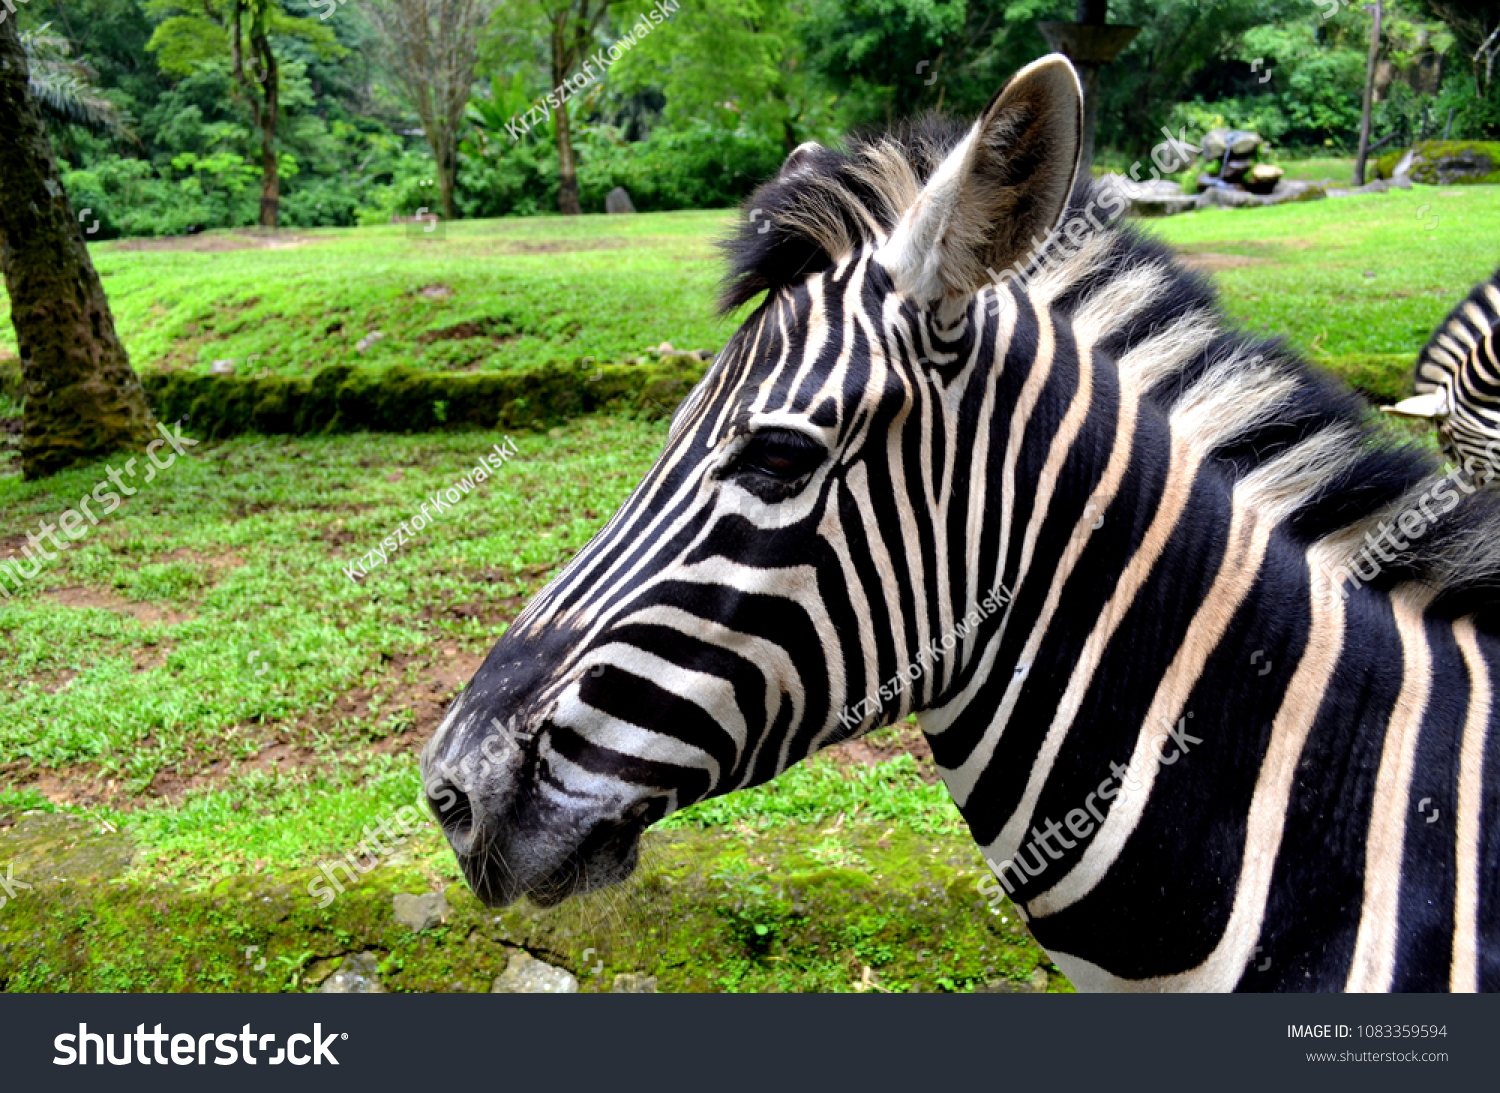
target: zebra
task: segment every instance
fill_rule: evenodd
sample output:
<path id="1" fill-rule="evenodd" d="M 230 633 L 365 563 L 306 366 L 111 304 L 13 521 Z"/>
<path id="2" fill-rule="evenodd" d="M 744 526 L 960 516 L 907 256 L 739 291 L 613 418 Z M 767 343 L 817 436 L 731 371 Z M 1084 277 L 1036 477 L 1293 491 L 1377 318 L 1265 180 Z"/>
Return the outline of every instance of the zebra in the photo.
<path id="1" fill-rule="evenodd" d="M 1081 991 L 1495 990 L 1500 983 L 1500 733 L 1493 727 L 1500 516 L 1489 492 L 1439 476 L 1430 456 L 1385 439 L 1365 405 L 1286 346 L 1230 327 L 1208 282 L 1179 266 L 1169 249 L 1121 223 L 1122 197 L 1078 179 L 1082 107 L 1078 78 L 1066 58 L 1051 54 L 1014 75 L 970 128 L 930 120 L 838 150 L 803 144 L 750 200 L 762 212 L 727 241 L 726 311 L 760 300 L 671 418 L 665 449 L 621 508 L 516 618 L 450 708 L 422 754 L 424 792 L 475 894 L 494 907 L 527 896 L 543 908 L 628 878 L 648 825 L 696 801 L 766 782 L 817 750 L 916 714 L 943 779 L 992 873 L 1057 965 Z M 1350 561 L 1375 545 L 1376 572 L 1350 580 Z"/>
<path id="2" fill-rule="evenodd" d="M 1500 326 L 1500 271 L 1474 288 L 1466 300 L 1450 313 L 1420 353 L 1415 371 L 1415 396 L 1385 409 L 1387 413 L 1434 422 L 1444 454 L 1457 465 L 1473 466 L 1476 479 L 1487 484 L 1500 475 L 1500 460 L 1490 453 L 1491 446 L 1500 443 L 1500 360 L 1495 343 L 1496 328 Z"/>

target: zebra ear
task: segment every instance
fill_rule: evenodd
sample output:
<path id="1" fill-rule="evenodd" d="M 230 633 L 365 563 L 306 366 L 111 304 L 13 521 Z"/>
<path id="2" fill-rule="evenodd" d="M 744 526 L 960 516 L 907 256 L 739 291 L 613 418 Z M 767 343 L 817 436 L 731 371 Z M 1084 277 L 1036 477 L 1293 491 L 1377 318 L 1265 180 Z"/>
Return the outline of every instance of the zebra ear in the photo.
<path id="1" fill-rule="evenodd" d="M 1423 419 L 1439 419 L 1448 417 L 1450 412 L 1445 392 L 1441 390 L 1409 398 L 1393 406 L 1381 407 L 1383 412 L 1394 416 L 1409 417 Z"/>
<path id="2" fill-rule="evenodd" d="M 996 95 L 972 129 L 936 169 L 881 251 L 879 259 L 893 275 L 898 290 L 921 303 L 958 303 L 1005 270 L 1023 262 L 1055 228 L 1065 212 L 1078 170 L 1082 146 L 1083 92 L 1071 63 L 1059 53 L 1037 60 L 1014 76 Z"/>

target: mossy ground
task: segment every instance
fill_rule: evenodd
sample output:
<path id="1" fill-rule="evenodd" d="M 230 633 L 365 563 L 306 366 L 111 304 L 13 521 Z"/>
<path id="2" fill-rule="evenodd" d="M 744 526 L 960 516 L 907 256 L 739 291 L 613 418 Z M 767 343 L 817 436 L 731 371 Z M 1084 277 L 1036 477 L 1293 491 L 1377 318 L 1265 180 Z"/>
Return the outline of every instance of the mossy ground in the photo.
<path id="1" fill-rule="evenodd" d="M 106 878 L 110 865 L 73 866 L 71 856 L 119 857 L 127 842 L 75 818 L 36 830 L 35 816 L 0 834 L 0 857 L 14 863 L 15 877 L 35 882 L 0 912 L 0 990 L 20 991 L 312 991 L 351 952 L 376 953 L 384 986 L 393 991 L 485 992 L 518 949 L 575 973 L 582 991 L 608 991 L 619 973 L 655 976 L 658 991 L 929 991 L 1071 989 L 1033 942 L 1008 904 L 993 912 L 975 889 L 978 855 L 962 838 L 916 834 L 888 825 L 839 821 L 835 855 L 817 825 L 738 831 L 679 829 L 647 835 L 641 868 L 629 884 L 545 911 L 525 904 L 499 911 L 484 908 L 455 877 L 451 857 L 430 827 L 322 909 L 306 889 L 320 874 L 311 866 L 272 877 L 236 877 L 202 888 L 151 882 L 146 874 Z M 394 894 L 445 891 L 451 909 L 444 922 L 417 934 L 392 917 Z"/>

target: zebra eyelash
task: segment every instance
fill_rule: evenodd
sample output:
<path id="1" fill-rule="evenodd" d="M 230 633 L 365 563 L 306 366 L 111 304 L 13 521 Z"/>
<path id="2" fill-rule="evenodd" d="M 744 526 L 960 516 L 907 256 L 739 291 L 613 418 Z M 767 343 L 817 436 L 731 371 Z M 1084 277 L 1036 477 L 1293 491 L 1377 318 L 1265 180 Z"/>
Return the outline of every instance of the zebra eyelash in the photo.
<path id="1" fill-rule="evenodd" d="M 797 492 L 828 459 L 828 451 L 823 445 L 800 431 L 771 426 L 748 434 L 728 456 L 717 476 L 722 480 L 731 479 L 766 502 L 783 500 Z"/>

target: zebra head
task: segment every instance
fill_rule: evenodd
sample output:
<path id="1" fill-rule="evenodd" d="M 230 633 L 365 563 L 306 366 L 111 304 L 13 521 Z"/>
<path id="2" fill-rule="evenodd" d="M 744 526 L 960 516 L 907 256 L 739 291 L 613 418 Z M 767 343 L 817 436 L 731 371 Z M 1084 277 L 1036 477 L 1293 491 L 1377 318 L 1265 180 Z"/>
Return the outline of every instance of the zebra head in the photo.
<path id="1" fill-rule="evenodd" d="M 902 137 L 859 144 L 847 155 L 803 144 L 752 201 L 761 212 L 728 248 L 733 267 L 725 308 L 765 296 L 677 412 L 664 451 L 622 508 L 523 612 L 488 656 L 425 749 L 422 766 L 427 797 L 478 896 L 496 906 L 526 895 L 545 905 L 622 880 L 635 866 L 639 835 L 648 824 L 696 801 L 767 781 L 820 748 L 941 703 L 959 673 L 952 631 L 1003 604 L 1004 591 L 976 583 L 960 541 L 915 515 L 967 474 L 965 420 L 981 363 L 1001 359 L 1023 325 L 994 319 L 1014 298 L 991 285 L 1000 272 L 1022 266 L 1059 223 L 1073 191 L 1081 147 L 1082 92 L 1071 64 L 1055 54 L 1020 71 L 962 136 L 933 124 Z"/>

